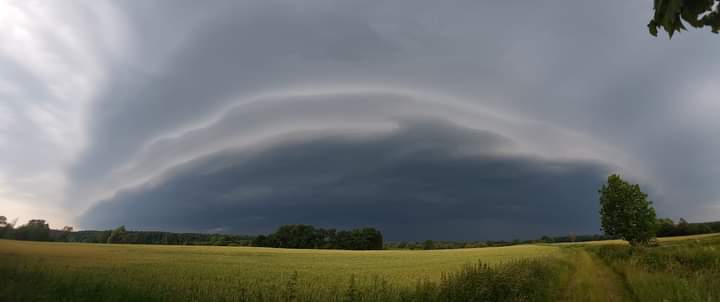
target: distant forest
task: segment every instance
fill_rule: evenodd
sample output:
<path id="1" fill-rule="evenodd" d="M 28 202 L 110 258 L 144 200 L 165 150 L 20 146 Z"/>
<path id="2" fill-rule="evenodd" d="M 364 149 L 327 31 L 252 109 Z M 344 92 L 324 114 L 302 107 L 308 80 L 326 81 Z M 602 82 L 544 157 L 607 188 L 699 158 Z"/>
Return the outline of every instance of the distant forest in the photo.
<path id="1" fill-rule="evenodd" d="M 92 243 L 116 243 L 139 244 L 189 245 L 242 246 L 249 246 L 254 236 L 219 234 L 189 233 L 178 233 L 155 231 L 127 231 L 123 226 L 114 230 L 94 231 L 81 231 L 66 233 L 59 231 L 51 231 L 54 235 L 55 241 Z"/>
<path id="2" fill-rule="evenodd" d="M 110 243 L 143 244 L 186 245 L 249 246 L 255 236 L 197 233 L 177 233 L 157 231 L 127 231 L 123 225 L 113 230 L 91 230 L 75 231 L 70 227 L 66 227 L 61 230 L 50 229 L 48 224 L 43 220 L 36 219 L 14 229 L 12 224 L 0 225 L 0 238 L 20 240 L 89 243 Z"/>
<path id="3" fill-rule="evenodd" d="M 616 239 L 603 235 L 585 235 L 545 236 L 532 240 L 494 241 L 393 241 L 385 242 L 380 231 L 373 228 L 364 228 L 349 230 L 322 229 L 307 225 L 284 225 L 272 234 L 254 236 L 246 235 L 192 233 L 178 233 L 155 231 L 131 231 L 122 226 L 112 230 L 96 230 L 74 231 L 71 226 L 59 230 L 51 229 L 45 220 L 37 219 L 31 220 L 26 224 L 18 226 L 13 222 L 8 222 L 5 216 L 0 216 L 0 238 L 17 240 L 96 243 L 187 245 L 244 246 L 291 248 L 366 250 L 391 249 L 439 249 L 470 248 L 535 243 L 578 242 Z M 694 223 L 690 223 L 681 218 L 677 223 L 667 218 L 657 219 L 656 231 L 657 237 L 665 237 L 715 233 L 720 233 L 720 221 Z"/>
<path id="4" fill-rule="evenodd" d="M 329 249 L 362 250 L 379 250 L 383 249 L 383 236 L 380 231 L 373 228 L 367 228 L 355 229 L 347 231 L 338 231 L 334 229 L 328 229 L 316 228 L 311 225 L 286 225 L 282 226 L 275 232 L 266 236 L 262 235 L 258 236 L 253 241 L 251 245 L 261 247 L 294 248 Z"/>

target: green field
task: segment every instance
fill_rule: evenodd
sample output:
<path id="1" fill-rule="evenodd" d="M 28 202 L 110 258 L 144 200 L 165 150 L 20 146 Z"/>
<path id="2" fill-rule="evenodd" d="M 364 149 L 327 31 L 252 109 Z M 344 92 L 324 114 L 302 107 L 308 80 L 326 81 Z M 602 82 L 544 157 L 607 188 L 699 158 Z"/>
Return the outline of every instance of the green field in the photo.
<path id="1" fill-rule="evenodd" d="M 0 240 L 0 254 L 2 262 L 23 263 L 27 265 L 42 265 L 54 270 L 67 270 L 98 273 L 126 272 L 141 280 L 151 280 L 163 282 L 176 282 L 179 275 L 187 279 L 228 278 L 246 281 L 274 282 L 297 271 L 302 278 L 315 279 L 333 283 L 344 284 L 353 274 L 361 279 L 368 279 L 378 275 L 398 285 L 412 284 L 420 278 L 440 279 L 442 272 L 457 271 L 462 265 L 480 260 L 487 263 L 499 263 L 521 258 L 546 256 L 559 253 L 559 247 L 532 245 L 521 245 L 504 247 L 421 251 L 355 251 L 286 249 L 242 247 L 188 246 L 135 245 L 53 243 Z"/>
<path id="2" fill-rule="evenodd" d="M 546 295 L 535 300 L 597 301 L 718 301 L 720 284 L 713 280 L 720 280 L 720 235 L 701 235 L 659 240 L 660 246 L 635 251 L 618 241 L 593 242 L 584 244 L 526 245 L 469 249 L 418 251 L 401 250 L 373 251 L 301 250 L 241 247 L 213 247 L 52 243 L 0 240 L 0 274 L 9 281 L 0 285 L 0 297 L 10 297 L 9 301 L 75 301 L 83 298 L 87 301 L 223 301 L 308 301 L 327 300 L 350 301 L 414 301 L 424 296 L 435 297 L 426 301 L 461 299 L 451 297 L 454 292 L 471 292 L 483 288 L 510 291 L 520 288 L 521 293 L 504 293 L 502 297 L 518 296 L 517 301 L 539 294 Z M 490 264 L 488 268 L 476 267 L 480 272 L 469 270 L 467 265 L 479 262 Z"/>
<path id="3" fill-rule="evenodd" d="M 492 248 L 416 251 L 363 251 L 311 250 L 233 247 L 84 244 L 33 242 L 0 240 L 0 269 L 7 271 L 15 269 L 25 272 L 37 272 L 53 280 L 65 280 L 71 283 L 76 281 L 101 280 L 106 284 L 128 288 L 142 294 L 167 290 L 186 291 L 191 295 L 201 291 L 213 296 L 232 295 L 241 287 L 266 288 L 270 291 L 280 290 L 294 279 L 303 287 L 320 285 L 324 288 L 342 289 L 348 285 L 352 277 L 362 287 L 381 280 L 389 286 L 412 287 L 420 280 L 438 281 L 443 273 L 458 271 L 463 265 L 481 260 L 485 263 L 498 264 L 524 258 L 533 258 L 559 255 L 560 248 L 552 246 L 526 245 Z"/>

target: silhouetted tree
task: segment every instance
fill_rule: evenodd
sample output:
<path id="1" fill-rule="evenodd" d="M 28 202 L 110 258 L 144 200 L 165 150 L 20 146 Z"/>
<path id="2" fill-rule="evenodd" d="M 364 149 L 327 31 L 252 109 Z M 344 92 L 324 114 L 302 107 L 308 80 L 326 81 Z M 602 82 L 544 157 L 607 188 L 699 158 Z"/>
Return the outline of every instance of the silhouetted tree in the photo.
<path id="1" fill-rule="evenodd" d="M 13 235 L 14 239 L 19 240 L 44 241 L 50 241 L 50 229 L 48 224 L 44 220 L 40 219 L 32 219 L 25 225 L 19 227 L 13 231 Z"/>

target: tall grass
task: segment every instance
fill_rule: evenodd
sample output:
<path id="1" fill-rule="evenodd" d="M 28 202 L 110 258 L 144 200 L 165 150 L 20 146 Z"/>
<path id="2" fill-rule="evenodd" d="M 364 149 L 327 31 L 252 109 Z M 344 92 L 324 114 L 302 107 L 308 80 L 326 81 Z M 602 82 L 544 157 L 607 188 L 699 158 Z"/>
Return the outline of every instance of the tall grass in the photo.
<path id="1" fill-rule="evenodd" d="M 561 277 L 569 271 L 569 264 L 554 257 L 544 257 L 533 259 L 518 260 L 496 265 L 480 263 L 465 266 L 459 271 L 445 274 L 438 282 L 419 278 L 414 286 L 399 286 L 382 277 L 360 278 L 352 276 L 344 286 L 329 285 L 318 280 L 309 282 L 295 272 L 273 283 L 238 282 L 228 286 L 230 280 L 214 280 L 224 286 L 215 286 L 212 278 L 189 282 L 185 280 L 174 285 L 135 282 L 131 275 L 123 274 L 121 270 L 111 273 L 98 274 L 90 271 L 59 270 L 41 263 L 12 266 L 6 263 L 0 266 L 0 274 L 5 280 L 0 285 L 0 295 L 7 301 L 299 301 L 489 301 L 554 301 L 558 295 L 562 284 Z"/>
<path id="2" fill-rule="evenodd" d="M 591 250 L 612 267 L 623 279 L 635 298 L 640 301 L 720 301 L 720 240 L 711 238 L 706 240 L 693 240 L 681 242 L 671 242 L 658 247 L 644 248 L 633 248 L 626 246 L 607 246 L 595 247 Z"/>
<path id="3" fill-rule="evenodd" d="M 530 259 L 520 260 L 500 266 L 491 266 L 481 263 L 466 266 L 458 272 L 449 274 L 442 278 L 438 291 L 438 301 L 555 301 L 559 295 L 562 286 L 565 282 L 565 277 L 571 270 L 570 263 L 558 260 L 560 259 L 545 258 L 541 259 Z"/>

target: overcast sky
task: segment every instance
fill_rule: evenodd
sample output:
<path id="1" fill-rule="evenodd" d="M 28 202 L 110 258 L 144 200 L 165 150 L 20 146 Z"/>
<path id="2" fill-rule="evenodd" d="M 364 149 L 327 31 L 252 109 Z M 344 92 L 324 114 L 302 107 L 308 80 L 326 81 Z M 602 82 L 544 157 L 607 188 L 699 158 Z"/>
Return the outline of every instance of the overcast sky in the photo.
<path id="1" fill-rule="evenodd" d="M 376 226 L 390 239 L 504 239 L 536 237 L 544 234 L 599 233 L 597 190 L 609 173 L 620 173 L 646 190 L 661 216 L 694 220 L 720 220 L 720 84 L 720 39 L 706 30 L 693 30 L 672 38 L 649 36 L 646 25 L 652 13 L 652 0 L 572 1 L 381 0 L 134 1 L 3 1 L 0 5 L 0 215 L 19 219 L 45 218 L 56 228 L 71 224 L 86 229 L 121 226 L 136 229 L 254 234 L 271 231 L 281 224 L 304 223 L 337 228 Z"/>

